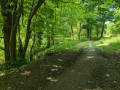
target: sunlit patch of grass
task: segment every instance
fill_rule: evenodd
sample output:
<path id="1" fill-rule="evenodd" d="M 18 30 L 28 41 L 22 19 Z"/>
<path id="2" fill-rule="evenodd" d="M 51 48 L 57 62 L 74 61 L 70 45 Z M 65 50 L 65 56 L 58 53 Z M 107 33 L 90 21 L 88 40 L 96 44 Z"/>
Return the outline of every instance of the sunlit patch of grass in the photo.
<path id="1" fill-rule="evenodd" d="M 61 43 L 54 45 L 47 49 L 38 53 L 38 55 L 42 55 L 41 54 L 45 55 L 47 53 L 52 54 L 60 52 L 67 50 L 73 49 L 74 49 L 74 50 L 79 48 L 77 47 L 72 47 L 75 45 L 81 42 L 83 42 L 87 40 L 88 39 L 81 39 L 83 40 L 73 41 L 69 41 Z"/>
<path id="2" fill-rule="evenodd" d="M 89 43 L 91 42 L 87 42 L 85 46 L 85 48 L 89 48 Z"/>
<path id="3" fill-rule="evenodd" d="M 111 53 L 115 52 L 120 53 L 120 36 L 117 36 L 117 37 L 103 38 L 99 41 L 93 43 L 93 47 L 94 46 L 99 49 L 103 51 Z"/>

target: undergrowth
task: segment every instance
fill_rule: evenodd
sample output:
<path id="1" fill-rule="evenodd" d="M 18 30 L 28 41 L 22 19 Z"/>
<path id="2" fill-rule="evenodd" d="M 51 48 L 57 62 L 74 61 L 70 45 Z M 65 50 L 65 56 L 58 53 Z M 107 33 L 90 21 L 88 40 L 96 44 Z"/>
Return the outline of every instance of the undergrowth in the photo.
<path id="1" fill-rule="evenodd" d="M 64 51 L 66 50 L 70 50 L 71 48 L 75 49 L 75 47 L 72 47 L 75 45 L 81 42 L 83 42 L 87 40 L 88 39 L 80 39 L 82 40 L 70 41 L 64 42 L 54 45 L 47 49 L 38 53 L 38 55 L 45 55 L 52 54 Z"/>
<path id="2" fill-rule="evenodd" d="M 43 55 L 44 56 L 49 55 L 60 52 L 67 50 L 76 50 L 82 47 L 72 47 L 81 42 L 87 41 L 86 40 L 88 39 L 81 39 L 83 40 L 73 41 L 61 42 L 61 43 L 54 45 L 49 48 L 45 49 L 45 50 L 38 53 L 37 52 L 37 56 Z M 2 69 L 3 71 L 6 70 L 10 70 L 8 69 L 19 67 L 25 65 L 29 63 L 29 59 L 28 61 L 29 58 L 27 58 L 24 60 L 19 58 L 18 57 L 16 61 L 15 59 L 15 61 L 11 63 L 12 62 L 6 62 L 2 65 Z M 37 57 L 37 61 L 40 60 L 42 60 L 40 56 L 38 59 Z M 31 62 L 36 62 L 36 60 L 34 60 Z"/>

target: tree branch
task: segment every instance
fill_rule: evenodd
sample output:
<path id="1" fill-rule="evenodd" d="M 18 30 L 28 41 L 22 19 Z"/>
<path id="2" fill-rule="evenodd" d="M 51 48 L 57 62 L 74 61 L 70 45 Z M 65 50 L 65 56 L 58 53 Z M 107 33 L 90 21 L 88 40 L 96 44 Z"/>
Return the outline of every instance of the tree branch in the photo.
<path id="1" fill-rule="evenodd" d="M 39 8 L 43 3 L 45 0 L 39 0 L 36 6 L 31 14 L 30 13 L 29 19 L 31 20 L 36 13 Z"/>
<path id="2" fill-rule="evenodd" d="M 14 30 L 16 30 L 16 28 L 19 22 L 19 20 L 21 16 L 23 10 L 23 6 L 24 0 L 21 0 L 21 4 L 19 10 L 20 10 L 18 15 L 16 21 L 15 20 Z"/>
<path id="3" fill-rule="evenodd" d="M 33 17 L 36 13 L 40 7 L 44 2 L 46 0 L 38 0 L 38 2 L 34 9 L 33 8 L 33 12 L 32 10 L 31 12 L 28 19 L 27 30 L 25 41 L 24 49 L 22 54 L 22 58 L 26 57 L 25 56 L 25 52 L 26 53 L 29 41 L 31 33 L 30 27 L 31 23 L 31 21 Z"/>

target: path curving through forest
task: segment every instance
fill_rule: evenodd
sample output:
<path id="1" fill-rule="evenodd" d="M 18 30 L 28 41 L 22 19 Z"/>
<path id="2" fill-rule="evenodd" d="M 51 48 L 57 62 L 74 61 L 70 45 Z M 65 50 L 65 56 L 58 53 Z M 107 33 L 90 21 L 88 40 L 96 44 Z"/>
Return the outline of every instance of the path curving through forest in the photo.
<path id="1" fill-rule="evenodd" d="M 92 46 L 92 42 L 89 43 L 89 48 L 85 49 L 82 55 L 83 56 L 78 56 L 77 59 L 76 63 L 64 73 L 62 74 L 57 78 L 56 77 L 56 82 L 51 82 L 44 88 L 41 90 L 120 90 L 119 82 L 117 82 L 115 77 L 116 71 L 114 70 L 114 66 L 112 65 L 112 61 L 100 55 L 96 49 Z M 111 71 L 112 69 L 112 73 Z"/>

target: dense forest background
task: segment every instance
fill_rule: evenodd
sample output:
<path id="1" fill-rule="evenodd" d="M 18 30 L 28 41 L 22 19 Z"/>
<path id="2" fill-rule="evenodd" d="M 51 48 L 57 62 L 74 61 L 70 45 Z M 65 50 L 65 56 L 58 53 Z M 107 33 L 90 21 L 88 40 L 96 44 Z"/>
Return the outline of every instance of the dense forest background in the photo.
<path id="1" fill-rule="evenodd" d="M 0 14 L 0 64 L 6 63 L 5 64 L 5 69 L 9 69 L 13 67 L 17 67 L 28 63 L 45 55 L 55 53 L 68 48 L 82 41 L 88 40 L 99 39 L 105 37 L 119 36 L 120 32 L 120 11 L 119 7 L 120 5 L 119 0 L 86 0 L 0 0 L 0 5 L 1 3 L 0 9 L 1 13 Z"/>

